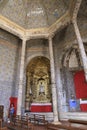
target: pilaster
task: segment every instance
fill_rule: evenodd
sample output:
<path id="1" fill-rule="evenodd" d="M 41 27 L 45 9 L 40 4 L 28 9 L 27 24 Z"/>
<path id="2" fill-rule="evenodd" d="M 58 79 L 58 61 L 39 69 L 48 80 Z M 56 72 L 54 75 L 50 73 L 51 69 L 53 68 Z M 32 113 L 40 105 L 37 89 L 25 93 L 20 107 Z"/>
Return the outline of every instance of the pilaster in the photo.
<path id="1" fill-rule="evenodd" d="M 85 50 L 81 36 L 77 23 L 77 21 L 75 20 L 73 20 L 73 24 L 76 36 L 77 39 L 80 52 L 82 61 L 85 74 L 85 77 L 87 83 L 87 57 L 85 51 Z"/>
<path id="2" fill-rule="evenodd" d="M 57 102 L 57 92 L 55 78 L 55 71 L 54 62 L 53 49 L 52 43 L 52 39 L 50 36 L 49 41 L 49 48 L 50 62 L 51 76 L 51 80 L 52 94 L 53 108 L 54 122 L 56 122 L 60 119 L 58 119 L 58 115 Z"/>
<path id="3" fill-rule="evenodd" d="M 18 96 L 17 109 L 17 115 L 21 115 L 22 101 L 23 85 L 23 81 L 24 73 L 24 65 L 25 57 L 26 43 L 26 39 L 23 39 L 22 42 L 21 57 L 20 65 L 20 69 L 19 82 L 18 92 Z"/>

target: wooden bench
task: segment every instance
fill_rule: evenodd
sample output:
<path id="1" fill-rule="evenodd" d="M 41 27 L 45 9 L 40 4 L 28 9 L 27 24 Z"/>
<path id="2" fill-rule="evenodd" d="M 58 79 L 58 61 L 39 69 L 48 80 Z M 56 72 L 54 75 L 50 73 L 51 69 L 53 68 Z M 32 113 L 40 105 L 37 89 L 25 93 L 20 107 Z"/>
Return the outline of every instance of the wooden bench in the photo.
<path id="1" fill-rule="evenodd" d="M 45 119 L 45 115 L 43 115 L 35 114 L 35 119 L 34 119 L 36 124 L 43 124 L 44 125 L 48 123 L 47 119 L 46 121 Z"/>
<path id="2" fill-rule="evenodd" d="M 71 123 L 75 123 L 83 125 L 87 125 L 87 121 L 83 120 L 70 119 L 68 121 L 71 126 Z"/>
<path id="3" fill-rule="evenodd" d="M 7 127 L 2 127 L 2 119 L 0 119 L 0 130 L 7 130 Z"/>
<path id="4" fill-rule="evenodd" d="M 34 123 L 35 124 L 41 124 L 45 125 L 49 122 L 45 119 L 45 115 L 33 114 L 32 113 L 29 117 L 30 122 Z"/>
<path id="5" fill-rule="evenodd" d="M 30 114 L 29 117 L 29 119 L 31 123 L 35 123 L 35 114 Z"/>
<path id="6" fill-rule="evenodd" d="M 50 130 L 48 129 L 53 130 L 57 130 L 61 129 L 68 130 L 87 130 L 87 127 L 83 128 L 85 127 L 78 127 L 72 126 L 61 124 L 56 124 L 58 125 L 48 123 L 47 128 L 47 130 Z"/>
<path id="7" fill-rule="evenodd" d="M 23 129 L 28 130 L 30 129 L 33 130 L 33 124 L 29 122 L 29 121 L 28 117 L 22 116 L 17 116 L 12 120 L 14 121 L 10 122 L 10 124 L 8 126 L 9 129 L 16 130 L 23 130 L 21 129 L 25 130 Z"/>

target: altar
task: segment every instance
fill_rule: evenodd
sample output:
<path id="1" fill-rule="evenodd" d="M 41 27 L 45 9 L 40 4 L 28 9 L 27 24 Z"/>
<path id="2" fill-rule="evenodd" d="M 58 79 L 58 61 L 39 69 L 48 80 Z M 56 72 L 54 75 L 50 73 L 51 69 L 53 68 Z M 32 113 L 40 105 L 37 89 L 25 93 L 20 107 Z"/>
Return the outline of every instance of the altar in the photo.
<path id="1" fill-rule="evenodd" d="M 87 112 L 87 99 L 80 99 L 80 107 L 82 112 Z"/>
<path id="2" fill-rule="evenodd" d="M 31 112 L 52 112 L 52 104 L 50 103 L 32 103 L 31 106 Z"/>
<path id="3" fill-rule="evenodd" d="M 52 95 L 50 83 L 50 73 L 48 73 L 49 71 L 47 70 L 49 70 L 48 66 L 51 67 L 48 65 L 46 66 L 45 62 L 43 65 L 43 59 L 41 62 L 41 59 L 38 59 L 38 64 L 37 68 L 32 71 L 34 71 L 33 73 L 33 77 L 32 75 L 30 67 L 28 68 L 27 73 L 27 82 L 26 86 L 27 84 L 25 99 L 25 110 L 33 112 L 52 112 Z M 36 67 L 36 64 L 35 65 Z"/>

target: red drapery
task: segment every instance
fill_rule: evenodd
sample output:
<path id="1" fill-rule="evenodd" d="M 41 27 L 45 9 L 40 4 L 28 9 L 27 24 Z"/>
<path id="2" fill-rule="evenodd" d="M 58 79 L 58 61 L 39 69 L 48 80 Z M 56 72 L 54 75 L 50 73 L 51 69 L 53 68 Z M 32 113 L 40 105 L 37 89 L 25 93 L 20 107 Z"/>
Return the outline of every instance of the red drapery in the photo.
<path id="1" fill-rule="evenodd" d="M 78 71 L 80 72 L 76 72 L 74 76 L 75 89 L 76 93 L 76 98 L 79 99 L 87 99 L 87 84 L 85 80 L 84 71 Z M 82 111 L 87 111 L 87 104 L 81 104 L 80 106 Z"/>
<path id="2" fill-rule="evenodd" d="M 87 98 L 87 84 L 85 80 L 84 71 L 78 71 L 80 72 L 76 72 L 74 76 L 74 81 L 75 85 L 76 95 L 77 99 L 83 98 L 81 99 L 86 98 Z"/>
<path id="3" fill-rule="evenodd" d="M 87 104 L 80 104 L 80 107 L 83 112 L 87 112 Z"/>

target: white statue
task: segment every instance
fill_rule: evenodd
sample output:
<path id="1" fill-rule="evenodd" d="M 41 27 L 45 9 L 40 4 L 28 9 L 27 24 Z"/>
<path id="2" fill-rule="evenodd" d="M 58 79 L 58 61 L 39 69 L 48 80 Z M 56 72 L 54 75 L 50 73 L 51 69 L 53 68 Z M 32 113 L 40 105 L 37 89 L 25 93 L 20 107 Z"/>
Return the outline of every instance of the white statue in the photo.
<path id="1" fill-rule="evenodd" d="M 41 93 L 45 94 L 44 84 L 43 86 L 42 82 L 40 82 L 39 93 L 40 95 Z"/>

